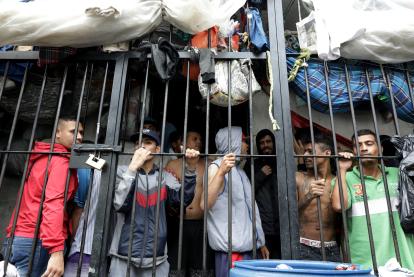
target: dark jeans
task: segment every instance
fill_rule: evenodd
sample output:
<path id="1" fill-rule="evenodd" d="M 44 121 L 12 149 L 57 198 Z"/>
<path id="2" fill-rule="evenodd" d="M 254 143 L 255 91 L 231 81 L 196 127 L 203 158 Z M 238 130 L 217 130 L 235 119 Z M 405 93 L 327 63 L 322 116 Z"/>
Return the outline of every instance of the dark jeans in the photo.
<path id="1" fill-rule="evenodd" d="M 13 241 L 9 262 L 15 266 L 20 276 L 24 277 L 28 276 L 28 272 L 29 262 L 31 254 L 31 250 L 33 239 L 29 238 L 20 237 L 16 236 Z M 32 270 L 30 276 L 33 277 L 37 277 L 42 275 L 46 269 L 49 258 L 49 255 L 46 249 L 42 247 L 42 244 L 40 240 L 38 240 L 35 250 L 33 263 Z M 3 255 L 6 256 L 7 245 L 8 239 L 5 239 L 3 247 Z"/>
<path id="2" fill-rule="evenodd" d="M 217 252 L 219 251 L 215 252 L 215 269 L 216 277 L 227 277 L 229 276 L 228 263 L 228 253 L 226 252 Z M 252 252 L 248 251 L 250 252 L 239 253 L 233 252 L 232 255 L 232 264 L 234 267 L 234 261 L 243 260 L 251 260 L 252 258 Z"/>
<path id="3" fill-rule="evenodd" d="M 183 220 L 183 240 L 182 249 L 181 272 L 177 272 L 178 264 L 178 253 L 179 231 L 179 219 L 170 217 L 168 220 L 168 240 L 167 244 L 168 248 L 168 261 L 170 264 L 170 270 L 169 277 L 182 276 L 193 277 L 202 276 L 203 240 L 203 220 Z M 208 271 L 207 276 L 214 276 L 213 263 L 213 254 L 211 249 L 207 244 L 207 269 Z"/>
<path id="4" fill-rule="evenodd" d="M 322 255 L 321 248 L 313 247 L 300 243 L 300 258 L 303 260 L 323 261 Z M 325 249 L 326 257 L 327 261 L 337 262 L 341 262 L 340 251 L 338 246 L 333 246 L 331 247 L 325 247 Z"/>

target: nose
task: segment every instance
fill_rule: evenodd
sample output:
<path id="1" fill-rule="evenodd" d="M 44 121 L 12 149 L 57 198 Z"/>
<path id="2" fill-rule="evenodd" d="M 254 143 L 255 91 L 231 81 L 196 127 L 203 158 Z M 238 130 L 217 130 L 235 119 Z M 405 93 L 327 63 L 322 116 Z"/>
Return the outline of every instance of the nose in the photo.
<path id="1" fill-rule="evenodd" d="M 83 134 L 80 132 L 78 132 L 77 136 L 77 140 L 80 142 L 82 142 L 83 138 Z"/>

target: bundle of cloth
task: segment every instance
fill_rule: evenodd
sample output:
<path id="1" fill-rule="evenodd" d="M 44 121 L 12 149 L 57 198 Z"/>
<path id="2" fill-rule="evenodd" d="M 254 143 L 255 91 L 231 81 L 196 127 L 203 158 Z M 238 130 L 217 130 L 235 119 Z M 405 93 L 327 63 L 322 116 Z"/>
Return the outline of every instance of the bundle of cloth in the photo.
<path id="1" fill-rule="evenodd" d="M 56 47 L 69 46 L 77 48 L 108 44 L 132 40 L 152 31 L 164 20 L 170 23 L 182 31 L 192 34 L 205 30 L 215 25 L 219 25 L 226 21 L 241 7 L 245 4 L 246 0 L 124 0 L 120 1 L 108 0 L 74 0 L 70 1 L 36 0 L 28 2 L 23 2 L 19 0 L 0 0 L 0 45 L 12 44 L 19 45 L 54 46 Z"/>

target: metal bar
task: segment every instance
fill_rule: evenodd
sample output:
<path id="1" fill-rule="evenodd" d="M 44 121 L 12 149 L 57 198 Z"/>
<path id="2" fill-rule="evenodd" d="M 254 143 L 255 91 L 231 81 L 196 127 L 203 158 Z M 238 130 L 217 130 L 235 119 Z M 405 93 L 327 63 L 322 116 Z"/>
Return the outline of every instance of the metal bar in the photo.
<path id="1" fill-rule="evenodd" d="M 107 157 L 108 166 L 103 168 L 101 178 L 100 190 L 98 198 L 97 210 L 102 211 L 96 214 L 92 248 L 92 253 L 89 271 L 89 276 L 94 277 L 107 276 L 107 259 L 109 235 L 109 229 L 111 225 L 110 217 L 112 206 L 112 198 L 115 181 L 117 166 L 117 154 L 111 152 Z M 128 65 L 128 60 L 125 55 L 120 55 L 116 62 L 114 71 L 111 95 L 108 117 L 108 123 L 106 131 L 105 144 L 110 145 L 117 145 L 119 140 L 120 128 L 122 120 L 121 114 L 123 103 L 126 73 Z"/>
<path id="2" fill-rule="evenodd" d="M 386 73 L 382 65 L 380 65 L 380 68 L 385 82 L 387 86 L 389 91 L 392 109 L 393 119 L 395 129 L 398 136 L 400 135 L 400 131 L 398 121 L 398 117 L 396 112 L 394 96 L 391 81 L 388 73 Z"/>
<path id="3" fill-rule="evenodd" d="M 11 62 L 7 61 L 5 67 L 4 73 L 3 75 L 3 79 L 0 86 L 0 100 L 1 100 L 4 89 L 6 84 L 7 78 L 7 77 L 10 63 Z"/>
<path id="4" fill-rule="evenodd" d="M 231 169 L 228 173 L 228 262 L 228 269 L 230 270 L 232 266 L 232 190 L 233 186 Z M 228 69 L 228 110 L 227 108 L 228 114 L 228 148 L 230 153 L 232 152 L 231 145 L 232 145 L 231 140 L 231 129 L 232 125 L 231 110 L 231 98 L 232 89 L 231 91 L 232 86 L 231 77 L 231 65 L 232 61 L 227 61 Z M 228 50 L 230 53 L 232 46 L 232 39 L 231 35 L 228 39 Z"/>
<path id="5" fill-rule="evenodd" d="M 278 191 L 279 218 L 280 222 L 287 222 L 280 225 L 281 239 L 281 251 L 283 259 L 294 259 L 299 257 L 299 230 L 295 180 L 296 166 L 293 157 L 293 143 L 289 95 L 287 78 L 286 55 L 284 41 L 284 35 L 283 8 L 281 0 L 267 0 L 269 31 L 271 66 L 269 69 L 272 73 L 273 79 L 273 94 L 278 96 L 273 98 L 273 116 L 282 123 L 281 130 L 275 133 L 277 160 L 277 165 L 285 165 L 285 167 L 277 171 L 277 185 L 273 188 Z"/>
<path id="6" fill-rule="evenodd" d="M 129 233 L 128 251 L 127 268 L 127 277 L 130 277 L 131 265 L 132 251 L 133 237 L 135 225 L 136 203 L 136 196 L 138 187 L 138 183 L 139 173 L 136 173 L 135 181 L 133 198 L 133 202 L 131 214 L 131 225 Z M 144 121 L 144 117 L 145 111 L 146 101 L 148 90 L 147 91 L 148 86 L 149 64 L 149 60 L 147 60 L 147 64 L 145 78 L 144 93 L 142 105 L 141 110 L 141 117 L 140 124 L 138 145 L 142 145 L 142 133 Z M 144 234 L 145 232 L 146 234 L 148 226 L 145 226 Z M 145 246 L 147 237 L 143 237 L 145 241 L 143 245 Z M 144 218 L 145 222 L 148 219 Z M 141 259 L 143 258 L 141 255 Z"/>
<path id="7" fill-rule="evenodd" d="M 256 226 L 256 209 L 255 183 L 254 160 L 253 156 L 254 152 L 253 150 L 254 146 L 253 141 L 253 108 L 252 101 L 253 103 L 252 90 L 252 74 L 251 61 L 249 61 L 248 89 L 249 95 L 249 131 L 250 137 L 249 141 L 250 159 L 251 184 L 252 210 L 252 239 L 253 259 L 256 259 L 257 255 L 257 249 L 256 237 L 257 233 Z M 264 258 L 266 257 L 261 257 Z"/>
<path id="8" fill-rule="evenodd" d="M 53 155 L 49 154 L 46 166 L 45 175 L 44 181 L 42 187 L 42 194 L 37 217 L 36 224 L 31 250 L 31 254 L 29 259 L 28 268 L 28 273 L 30 276 L 33 265 L 35 250 L 39 233 L 42 214 L 43 212 L 43 206 L 45 198 L 48 178 L 49 176 L 48 171 L 51 161 Z M 65 66 L 59 99 L 57 104 L 57 108 L 54 125 L 52 133 L 52 138 L 50 150 L 54 152 L 54 146 L 56 138 L 56 135 L 58 124 L 63 98 L 63 94 L 65 89 L 68 71 L 68 66 Z"/>
<path id="9" fill-rule="evenodd" d="M 13 140 L 14 133 L 16 128 L 17 121 L 19 114 L 22 99 L 26 84 L 27 79 L 28 69 L 28 64 L 25 69 L 24 75 L 19 95 L 16 106 L 16 108 L 13 119 L 9 137 L 4 156 L 0 175 L 0 189 L 3 182 L 4 177 L 8 158 L 10 147 L 11 149 L 11 144 Z"/>
<path id="10" fill-rule="evenodd" d="M 94 183 L 94 170 L 91 170 L 89 179 L 87 199 L 85 204 L 84 211 L 85 216 L 84 217 L 81 240 L 80 251 L 76 276 L 79 277 L 81 276 L 81 272 L 83 260 L 85 242 L 89 215 L 92 187 Z M 98 114 L 94 143 L 96 144 L 98 143 L 100 128 L 102 110 L 106 86 L 108 71 L 109 64 L 107 61 L 104 77 L 103 83 L 103 87 L 101 92 L 101 96 Z M 87 63 L 85 71 L 80 99 L 80 104 L 78 108 L 77 121 L 78 123 L 80 117 L 83 101 L 83 96 L 85 88 L 88 69 L 89 67 L 89 63 Z M 79 122 L 76 126 L 78 127 Z M 76 132 L 77 135 L 77 129 Z"/>
<path id="11" fill-rule="evenodd" d="M 40 112 L 41 105 L 43 98 L 47 77 L 47 65 L 44 71 L 43 79 L 40 92 L 36 110 L 34 121 L 30 138 L 24 169 L 21 180 L 19 188 L 19 192 L 15 209 L 12 226 L 10 234 L 10 237 L 8 241 L 4 259 L 5 259 L 4 268 L 4 272 L 7 272 L 7 268 L 11 252 L 12 243 L 14 239 L 16 226 L 21 204 L 21 200 L 23 195 L 24 190 L 24 186 L 28 172 L 29 161 L 30 153 L 31 148 L 32 150 L 34 139 L 35 133 Z M 2 182 L 0 180 L 0 185 Z"/>
<path id="12" fill-rule="evenodd" d="M 161 187 L 163 167 L 163 156 L 161 156 L 160 165 L 160 172 L 158 177 L 157 195 L 156 214 L 155 235 L 153 247 L 154 251 L 153 253 L 153 257 L 152 276 L 156 277 L 156 263 L 157 251 L 156 251 L 158 243 L 158 238 L 160 211 L 160 201 Z M 162 152 L 163 152 L 165 140 L 165 130 L 167 111 L 168 102 L 169 86 L 169 81 L 167 81 L 165 85 L 165 95 L 164 100 L 163 117 L 161 133 L 161 143 L 160 147 Z"/>
<path id="13" fill-rule="evenodd" d="M 331 157 L 335 157 L 335 161 L 337 172 L 340 172 L 339 163 L 338 146 L 337 148 L 336 132 L 333 113 L 332 100 L 331 96 L 329 79 L 328 70 L 328 66 L 326 62 L 324 64 L 324 73 L 326 88 L 328 99 L 330 122 L 332 133 L 334 155 L 331 155 Z M 343 260 L 346 262 L 350 262 L 350 254 L 349 237 L 347 223 L 347 217 L 344 202 L 344 198 L 341 178 L 338 178 L 338 182 L 340 197 L 342 221 L 344 229 L 344 244 L 343 249 L 344 254 Z"/>
<path id="14" fill-rule="evenodd" d="M 177 269 L 181 276 L 182 253 L 183 235 L 183 231 L 184 209 L 184 199 L 185 181 L 184 183 L 185 177 L 185 167 L 186 159 L 185 155 L 182 159 L 181 181 L 180 202 L 180 212 L 179 227 L 178 250 L 178 260 Z M 183 142 L 183 152 L 185 153 L 187 146 L 187 134 L 188 116 L 189 90 L 190 62 L 188 59 L 187 64 L 187 70 L 186 87 L 185 106 L 184 119 Z M 196 175 L 197 173 L 197 166 L 196 168 Z M 198 184 L 194 184 L 195 186 Z"/>
<path id="15" fill-rule="evenodd" d="M 413 88 L 411 82 L 411 77 L 409 72 L 407 68 L 406 69 L 406 79 L 409 92 L 411 101 L 413 108 L 413 112 L 414 110 L 414 97 Z"/>
<path id="16" fill-rule="evenodd" d="M 398 242 L 395 225 L 393 218 L 390 196 L 387 177 L 385 171 L 384 159 L 380 158 L 381 169 L 382 177 L 384 181 L 384 187 L 386 199 L 391 230 L 393 242 L 394 247 L 397 261 L 401 264 L 401 259 Z M 371 109 L 373 120 L 375 132 L 376 136 L 377 144 L 380 145 L 380 141 L 378 125 L 376 115 L 376 111 L 372 91 L 368 70 L 365 67 L 365 73 L 368 89 L 370 100 Z"/>
<path id="17" fill-rule="evenodd" d="M 202 257 L 203 271 L 205 275 L 207 268 L 207 251 L 208 247 L 207 234 L 207 224 L 208 208 L 209 210 L 208 203 L 208 180 L 209 182 L 208 173 L 208 168 L 209 164 L 206 156 L 204 165 L 205 169 L 205 172 L 203 180 L 203 200 L 204 204 L 203 215 L 203 250 Z M 210 107 L 210 97 L 206 96 L 206 107 L 205 130 L 205 153 L 208 154 L 209 152 L 209 129 Z M 208 29 L 208 48 L 211 49 L 211 29 Z M 211 85 L 208 83 L 207 88 L 208 95 L 210 95 L 211 89 Z"/>
<path id="18" fill-rule="evenodd" d="M 306 87 L 307 106 L 308 110 L 309 121 L 311 138 L 312 150 L 312 154 L 315 155 L 316 153 L 314 136 L 313 121 L 311 108 L 311 104 L 309 88 L 308 77 L 306 67 L 304 67 L 304 71 Z M 326 261 L 326 256 L 325 243 L 324 234 L 323 217 L 320 197 L 319 196 L 316 198 L 317 204 L 317 213 L 320 231 L 321 253 L 323 261 Z M 315 180 L 319 180 L 318 170 L 317 166 L 316 159 L 313 155 L 313 171 Z M 326 179 L 327 175 L 322 177 Z"/>
<path id="19" fill-rule="evenodd" d="M 374 242 L 373 238 L 371 222 L 368 204 L 367 191 L 366 193 L 365 179 L 362 168 L 362 164 L 361 159 L 358 159 L 358 164 L 360 171 L 360 175 L 361 183 L 363 191 L 364 206 L 365 210 L 367 224 L 368 234 L 373 265 L 374 273 L 378 276 L 378 268 L 376 259 L 376 255 Z M 354 142 L 358 155 L 360 155 L 360 150 L 358 140 L 357 128 L 355 116 L 355 112 L 353 104 L 352 93 L 349 80 L 349 75 L 347 65 L 344 65 L 346 77 L 346 82 L 349 99 L 349 101 L 351 112 L 352 123 L 354 132 L 355 142 Z"/>

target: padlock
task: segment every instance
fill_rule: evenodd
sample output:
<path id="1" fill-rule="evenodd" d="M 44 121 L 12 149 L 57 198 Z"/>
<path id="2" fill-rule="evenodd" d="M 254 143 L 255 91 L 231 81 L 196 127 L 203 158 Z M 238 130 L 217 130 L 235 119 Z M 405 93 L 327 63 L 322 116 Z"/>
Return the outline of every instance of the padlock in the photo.
<path id="1" fill-rule="evenodd" d="M 101 170 L 106 162 L 104 159 L 94 156 L 96 155 L 90 154 L 89 153 L 89 157 L 85 163 L 92 167 L 98 170 Z"/>

